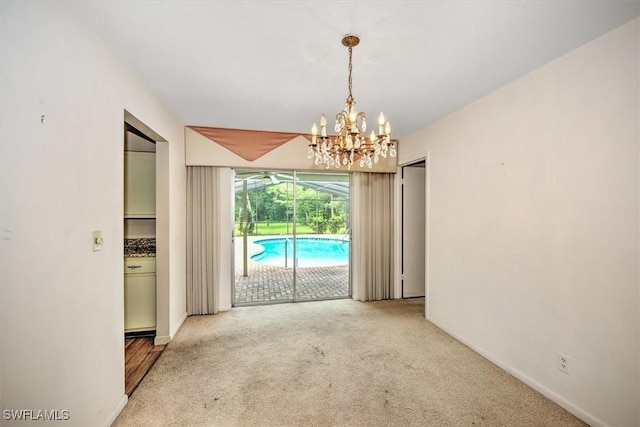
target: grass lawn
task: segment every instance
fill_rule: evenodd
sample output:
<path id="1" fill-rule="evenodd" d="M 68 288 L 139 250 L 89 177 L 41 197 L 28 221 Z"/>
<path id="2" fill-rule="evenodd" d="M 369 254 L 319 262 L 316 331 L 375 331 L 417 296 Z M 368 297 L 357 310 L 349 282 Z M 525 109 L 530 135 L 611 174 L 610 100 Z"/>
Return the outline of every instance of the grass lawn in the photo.
<path id="1" fill-rule="evenodd" d="M 267 225 L 266 222 L 257 222 L 251 235 L 289 235 L 293 233 L 293 223 L 288 223 L 272 222 Z M 296 224 L 296 234 L 315 234 L 309 225 L 300 224 Z M 239 229 L 239 224 L 235 224 L 237 236 L 242 235 Z M 343 229 L 338 231 L 338 233 L 344 233 Z M 325 233 L 329 234 L 328 231 Z"/>

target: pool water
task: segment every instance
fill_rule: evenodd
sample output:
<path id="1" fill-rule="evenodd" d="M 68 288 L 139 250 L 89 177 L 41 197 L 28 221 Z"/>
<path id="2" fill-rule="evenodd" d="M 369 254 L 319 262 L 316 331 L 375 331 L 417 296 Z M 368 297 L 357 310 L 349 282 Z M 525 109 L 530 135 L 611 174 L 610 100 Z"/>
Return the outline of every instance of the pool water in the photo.
<path id="1" fill-rule="evenodd" d="M 329 266 L 345 264 L 349 264 L 349 241 L 345 240 L 328 238 L 316 238 L 298 237 L 296 240 L 297 267 L 310 267 Z M 293 267 L 293 238 L 270 238 L 258 240 L 253 242 L 265 248 L 262 252 L 252 255 L 251 259 L 257 262 L 275 266 L 288 267 Z M 286 264 L 285 261 L 285 252 L 286 254 Z"/>

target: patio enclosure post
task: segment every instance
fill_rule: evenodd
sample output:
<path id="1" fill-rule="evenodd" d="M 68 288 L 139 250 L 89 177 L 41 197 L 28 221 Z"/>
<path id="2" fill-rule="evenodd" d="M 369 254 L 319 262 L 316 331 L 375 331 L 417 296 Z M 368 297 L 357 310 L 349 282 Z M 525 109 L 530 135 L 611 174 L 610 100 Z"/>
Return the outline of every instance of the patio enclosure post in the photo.
<path id="1" fill-rule="evenodd" d="M 243 182 L 243 213 L 244 217 L 243 238 L 243 276 L 246 277 L 248 276 L 248 244 L 247 246 L 248 238 L 247 234 L 248 232 L 248 223 L 249 219 L 248 214 L 248 189 L 247 182 L 246 178 Z"/>

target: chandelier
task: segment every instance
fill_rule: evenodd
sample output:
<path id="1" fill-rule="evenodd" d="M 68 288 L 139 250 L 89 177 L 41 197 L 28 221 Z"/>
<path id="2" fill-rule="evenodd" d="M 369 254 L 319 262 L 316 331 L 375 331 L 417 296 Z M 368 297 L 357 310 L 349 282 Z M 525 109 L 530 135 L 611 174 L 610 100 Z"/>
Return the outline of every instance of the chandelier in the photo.
<path id="1" fill-rule="evenodd" d="M 323 165 L 327 168 L 345 166 L 350 169 L 355 161 L 359 162 L 360 167 L 372 168 L 374 164 L 379 162 L 380 157 L 396 157 L 396 148 L 394 143 L 390 138 L 390 123 L 386 121 L 384 116 L 381 112 L 378 119 L 378 133 L 372 130 L 369 137 L 366 136 L 366 121 L 364 112 L 357 112 L 355 108 L 356 103 L 352 95 L 352 49 L 359 44 L 360 40 L 358 36 L 351 34 L 346 34 L 342 40 L 342 44 L 349 49 L 349 57 L 348 96 L 343 110 L 336 115 L 335 131 L 336 135 L 332 137 L 327 136 L 326 125 L 326 115 L 322 114 L 320 120 L 320 136 L 315 122 L 311 128 L 312 140 L 308 148 L 308 159 L 314 158 L 315 165 Z"/>

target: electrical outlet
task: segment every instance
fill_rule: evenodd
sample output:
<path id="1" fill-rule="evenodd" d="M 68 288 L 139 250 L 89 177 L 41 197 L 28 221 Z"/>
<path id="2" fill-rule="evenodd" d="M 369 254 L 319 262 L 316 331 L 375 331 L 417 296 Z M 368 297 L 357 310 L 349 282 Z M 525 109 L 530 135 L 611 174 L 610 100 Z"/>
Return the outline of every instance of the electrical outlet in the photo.
<path id="1" fill-rule="evenodd" d="M 563 372 L 567 374 L 570 374 L 570 358 L 562 353 L 558 353 L 558 369 Z"/>

